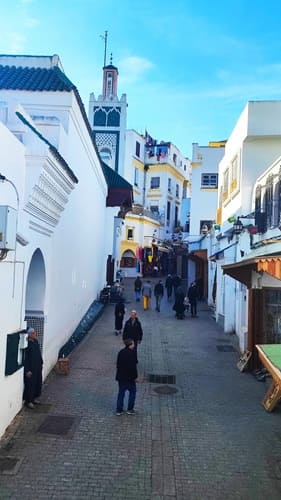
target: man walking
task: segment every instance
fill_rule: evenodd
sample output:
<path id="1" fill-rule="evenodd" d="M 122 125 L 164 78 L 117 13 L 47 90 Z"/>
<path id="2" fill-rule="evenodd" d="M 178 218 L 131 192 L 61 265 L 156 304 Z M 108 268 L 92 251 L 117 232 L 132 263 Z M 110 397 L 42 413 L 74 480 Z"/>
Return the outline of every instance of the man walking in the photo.
<path id="1" fill-rule="evenodd" d="M 137 317 L 137 312 L 133 309 L 130 314 L 130 318 L 125 322 L 123 333 L 123 341 L 125 342 L 126 339 L 132 339 L 134 342 L 134 350 L 136 361 L 137 364 L 138 362 L 137 354 L 137 350 L 138 344 L 140 344 L 142 340 L 143 334 L 142 326 L 141 323 Z"/>
<path id="2" fill-rule="evenodd" d="M 152 288 L 149 280 L 147 280 L 147 281 L 143 286 L 142 290 L 143 302 L 143 306 L 144 310 L 147 310 L 149 307 L 150 300 L 152 293 Z"/>
<path id="3" fill-rule="evenodd" d="M 136 302 L 140 302 L 142 289 L 142 279 L 141 281 L 140 276 L 137 276 L 136 280 L 135 278 L 134 286 Z"/>
<path id="4" fill-rule="evenodd" d="M 193 317 L 197 317 L 197 303 L 198 293 L 197 289 L 196 282 L 193 282 L 189 288 L 188 291 L 188 298 L 190 303 L 191 311 L 191 316 Z"/>
<path id="5" fill-rule="evenodd" d="M 116 379 L 119 385 L 119 389 L 117 399 L 117 404 L 116 415 L 119 416 L 124 413 L 124 399 L 126 391 L 130 392 L 129 393 L 127 411 L 127 415 L 135 415 L 134 404 L 135 406 L 136 392 L 136 382 L 138 374 L 137 375 L 136 360 L 134 350 L 135 345 L 133 340 L 129 338 L 124 339 L 125 348 L 119 351 L 117 358 L 117 364 Z"/>
<path id="6" fill-rule="evenodd" d="M 159 282 L 155 285 L 154 290 L 154 295 L 156 299 L 156 311 L 160 312 L 160 307 L 161 303 L 164 293 L 164 288 L 161 280 L 159 280 Z"/>
<path id="7" fill-rule="evenodd" d="M 37 335 L 36 331 L 32 327 L 27 329 L 28 340 L 28 344 L 24 354 L 24 392 L 23 397 L 25 404 L 28 408 L 33 409 L 35 404 L 39 403 L 38 398 L 40 397 L 42 388 L 42 368 L 43 362 L 42 358 L 39 344 L 37 339 Z"/>
<path id="8" fill-rule="evenodd" d="M 173 280 L 170 274 L 169 273 L 166 279 L 165 286 L 167 293 L 167 300 L 169 301 L 172 295 L 173 284 Z"/>

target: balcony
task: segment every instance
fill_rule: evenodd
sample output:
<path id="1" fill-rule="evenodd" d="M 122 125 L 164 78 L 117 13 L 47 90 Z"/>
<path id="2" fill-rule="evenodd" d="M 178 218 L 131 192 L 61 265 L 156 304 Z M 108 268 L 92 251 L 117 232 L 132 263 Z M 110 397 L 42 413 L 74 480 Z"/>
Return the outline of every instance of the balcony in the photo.
<path id="1" fill-rule="evenodd" d="M 154 220 L 158 222 L 160 222 L 161 218 L 160 214 L 147 209 L 139 205 L 134 205 L 136 206 L 133 206 L 129 213 L 132 214 L 141 216 L 145 216 Z"/>

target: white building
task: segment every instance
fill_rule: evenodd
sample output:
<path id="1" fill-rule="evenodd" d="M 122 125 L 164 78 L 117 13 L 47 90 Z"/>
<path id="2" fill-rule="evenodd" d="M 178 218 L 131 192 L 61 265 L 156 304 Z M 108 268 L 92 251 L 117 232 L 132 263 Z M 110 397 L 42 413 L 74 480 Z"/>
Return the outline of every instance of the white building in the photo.
<path id="1" fill-rule="evenodd" d="M 23 372 L 20 361 L 21 348 L 19 331 L 28 326 L 34 326 L 38 330 L 44 361 L 44 377 L 56 363 L 59 350 L 71 335 L 106 282 L 106 260 L 112 252 L 113 242 L 108 236 L 108 221 L 106 208 L 108 189 L 92 137 L 90 128 L 84 108 L 77 90 L 64 73 L 58 57 L 0 56 L 0 149 L 2 182 L 0 184 L 2 245 L 0 249 L 1 316 L 0 337 L 0 388 L 1 396 L 0 419 L 0 436 L 22 406 Z M 8 220 L 8 243 L 5 237 L 6 206 L 12 207 Z M 10 352 L 11 341 L 16 350 L 16 354 Z M 5 245 L 10 247 L 6 256 Z"/>
<path id="2" fill-rule="evenodd" d="M 189 247 L 189 253 L 187 277 L 189 286 L 193 281 L 197 281 L 200 291 L 200 295 L 207 299 L 209 304 L 212 303 L 212 286 L 214 271 L 213 266 L 208 263 L 208 256 L 211 251 L 211 245 L 210 232 L 214 230 L 214 225 L 216 217 L 218 190 L 218 169 L 219 163 L 224 154 L 226 141 L 211 141 L 208 146 L 201 146 L 197 143 L 193 143 L 192 148 L 192 157 L 191 166 L 192 170 L 191 177 L 190 221 L 189 233 L 185 239 L 188 243 Z"/>
<path id="3" fill-rule="evenodd" d="M 217 221 L 221 226 L 221 232 L 217 236 L 212 259 L 216 264 L 216 313 L 217 319 L 223 326 L 226 332 L 235 332 L 238 336 L 241 352 L 246 348 L 254 352 L 254 344 L 259 342 L 262 337 L 267 343 L 270 336 L 264 315 L 269 299 L 276 304 L 280 293 L 280 273 L 278 269 L 281 252 L 280 231 L 280 192 L 279 175 L 281 147 L 281 126 L 280 121 L 281 101 L 262 101 L 258 102 L 248 102 L 226 144 L 225 155 L 219 165 L 219 192 Z M 278 317 L 281 317 L 275 304 L 273 308 Z M 274 295 L 270 295 L 270 288 L 274 289 Z M 240 217 L 238 224 L 236 218 Z"/>

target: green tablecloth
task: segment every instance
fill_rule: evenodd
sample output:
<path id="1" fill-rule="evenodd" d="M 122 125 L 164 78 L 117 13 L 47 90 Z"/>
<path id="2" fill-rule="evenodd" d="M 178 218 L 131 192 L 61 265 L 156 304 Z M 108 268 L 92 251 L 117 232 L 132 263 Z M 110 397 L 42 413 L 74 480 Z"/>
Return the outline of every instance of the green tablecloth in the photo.
<path id="1" fill-rule="evenodd" d="M 266 345 L 261 345 L 259 346 L 263 351 L 272 364 L 280 370 L 281 370 L 281 344 L 264 344 Z"/>

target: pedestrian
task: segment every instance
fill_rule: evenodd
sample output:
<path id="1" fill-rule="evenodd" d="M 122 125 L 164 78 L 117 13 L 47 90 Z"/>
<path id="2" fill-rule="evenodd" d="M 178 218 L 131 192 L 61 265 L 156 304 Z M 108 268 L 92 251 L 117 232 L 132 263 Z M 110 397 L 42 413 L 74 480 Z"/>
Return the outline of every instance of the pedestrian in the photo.
<path id="1" fill-rule="evenodd" d="M 172 281 L 174 292 L 174 297 L 176 297 L 176 293 L 177 289 L 181 284 L 181 279 L 178 275 L 174 275 L 172 279 Z"/>
<path id="2" fill-rule="evenodd" d="M 28 344 L 25 350 L 24 355 L 24 392 L 23 397 L 25 404 L 28 408 L 33 409 L 35 404 L 39 404 L 41 402 L 36 398 L 39 398 L 41 394 L 42 388 L 42 371 L 43 361 L 39 344 L 37 337 L 37 332 L 32 328 L 28 328 L 27 331 L 28 340 Z"/>
<path id="3" fill-rule="evenodd" d="M 125 313 L 125 309 L 124 300 L 123 298 L 119 298 L 119 299 L 115 306 L 115 335 L 117 336 L 122 333 L 123 323 L 123 321 Z"/>
<path id="4" fill-rule="evenodd" d="M 193 282 L 189 288 L 188 291 L 188 297 L 190 305 L 191 312 L 191 316 L 194 317 L 198 317 L 197 314 L 197 304 L 198 292 L 196 284 L 196 282 Z"/>
<path id="5" fill-rule="evenodd" d="M 138 277 L 136 278 L 134 284 L 135 296 L 136 302 L 139 302 L 141 298 L 142 288 L 142 279 L 141 281 L 140 276 L 136 276 Z"/>
<path id="6" fill-rule="evenodd" d="M 143 302 L 143 306 L 144 310 L 145 310 L 149 309 L 151 294 L 152 296 L 152 288 L 149 280 L 148 279 L 144 285 L 143 284 L 142 290 Z"/>
<path id="7" fill-rule="evenodd" d="M 156 301 L 156 311 L 160 312 L 160 307 L 161 303 L 164 293 L 164 288 L 161 280 L 159 280 L 159 282 L 155 285 L 154 290 L 154 294 Z"/>
<path id="8" fill-rule="evenodd" d="M 175 298 L 175 302 L 173 308 L 173 309 L 175 312 L 176 313 L 175 316 L 177 319 L 184 319 L 184 313 L 185 307 L 184 303 L 185 295 L 183 290 L 182 287 L 179 286 L 177 289 Z"/>
<path id="9" fill-rule="evenodd" d="M 143 334 L 142 326 L 141 323 L 137 317 L 137 312 L 133 309 L 130 314 L 130 318 L 125 322 L 123 333 L 123 341 L 124 341 L 129 338 L 133 340 L 134 342 L 134 351 L 136 359 L 136 362 L 138 362 L 137 353 L 138 344 L 140 344 L 142 340 Z"/>
<path id="10" fill-rule="evenodd" d="M 168 274 L 168 275 L 166 279 L 165 286 L 167 293 L 167 300 L 169 301 L 172 295 L 173 281 L 171 275 L 172 274 Z"/>
<path id="11" fill-rule="evenodd" d="M 117 362 L 116 379 L 118 382 L 119 388 L 118 392 L 117 401 L 116 415 L 121 416 L 124 412 L 124 399 L 126 391 L 130 392 L 129 393 L 127 409 L 127 415 L 135 415 L 134 404 L 135 406 L 136 392 L 136 381 L 138 376 L 136 364 L 136 360 L 134 352 L 135 345 L 133 339 L 127 337 L 124 341 L 125 347 L 119 351 L 117 358 Z"/>

